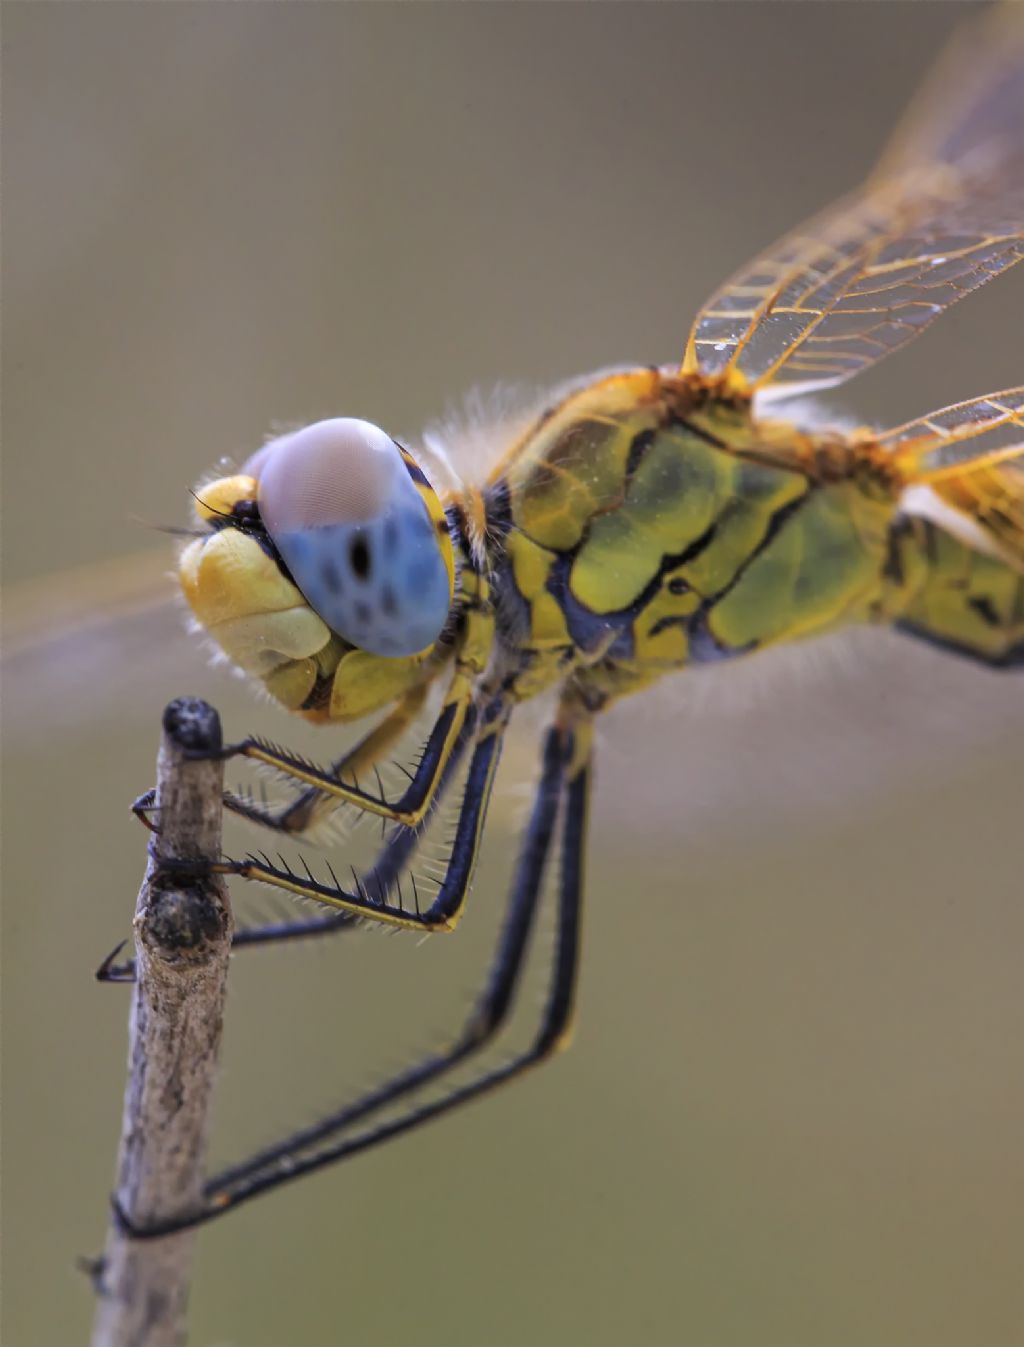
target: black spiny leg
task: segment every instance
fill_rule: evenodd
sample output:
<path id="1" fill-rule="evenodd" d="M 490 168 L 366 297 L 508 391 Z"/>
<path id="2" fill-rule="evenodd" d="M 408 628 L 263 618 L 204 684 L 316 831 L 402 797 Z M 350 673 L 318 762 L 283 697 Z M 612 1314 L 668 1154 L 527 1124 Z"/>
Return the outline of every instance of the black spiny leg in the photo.
<path id="1" fill-rule="evenodd" d="M 426 816 L 451 754 L 463 734 L 472 729 L 476 716 L 469 679 L 458 670 L 452 679 L 444 703 L 425 744 L 414 774 L 399 798 L 393 802 L 358 786 L 358 772 L 375 769 L 383 754 L 412 721 L 423 703 L 424 693 L 417 688 L 345 755 L 325 768 L 252 736 L 222 750 L 224 758 L 244 757 L 271 768 L 307 787 L 292 801 L 280 808 L 268 807 L 229 792 L 224 797 L 224 807 L 247 821 L 297 839 L 309 831 L 327 809 L 349 804 L 361 810 L 413 827 Z M 133 814 L 151 831 L 159 828 L 153 817 L 154 791 L 143 793 L 132 805 Z"/>
<path id="2" fill-rule="evenodd" d="M 471 717 L 465 724 L 450 754 L 432 797 L 427 814 L 419 824 L 411 828 L 401 824 L 395 825 L 371 866 L 356 881 L 359 892 L 372 898 L 378 905 L 384 904 L 397 887 L 402 873 L 414 856 L 463 759 L 475 722 Z M 349 911 L 334 911 L 295 920 L 267 923 L 234 931 L 232 953 L 242 948 L 312 939 L 354 929 L 359 925 L 359 916 Z M 96 980 L 106 983 L 133 983 L 135 978 L 135 962 L 132 958 L 118 964 L 117 959 L 126 942 L 122 941 L 101 963 L 95 974 Z"/>
<path id="3" fill-rule="evenodd" d="M 476 743 L 466 781 L 466 804 L 460 814 L 451 858 L 442 885 L 427 910 L 410 913 L 402 904 L 374 898 L 375 884 L 365 885 L 355 876 L 355 892 L 343 888 L 331 869 L 332 884 L 317 880 L 305 866 L 305 876 L 293 871 L 283 860 L 276 866 L 267 856 L 250 854 L 241 860 L 225 860 L 209 868 L 214 872 L 253 879 L 357 916 L 393 926 L 430 931 L 451 931 L 461 915 L 478 850 L 490 792 L 511 707 L 500 695 L 480 714 L 472 703 L 459 707 L 450 694 L 431 734 L 421 765 L 402 801 L 415 789 L 419 803 L 407 814 L 368 796 L 323 777 L 322 791 L 340 799 L 343 795 L 368 812 L 392 818 L 412 830 L 426 818 L 451 757 L 464 734 L 474 733 Z M 308 768 L 300 778 L 309 780 L 317 769 Z"/>
<path id="4" fill-rule="evenodd" d="M 358 887 L 379 903 L 383 903 L 397 887 L 401 874 L 414 856 L 463 759 L 473 726 L 472 719 L 465 726 L 452 750 L 434 794 L 426 817 L 415 828 L 395 825 L 370 868 L 358 878 Z M 353 929 L 359 925 L 358 916 L 346 911 L 335 911 L 289 921 L 273 922 L 234 931 L 232 953 L 243 948 L 311 939 Z M 134 981 L 135 967 L 133 958 L 117 964 L 117 957 L 126 942 L 121 942 L 96 970 L 96 980 L 108 983 L 130 983 Z"/>
<path id="5" fill-rule="evenodd" d="M 411 725 L 423 707 L 427 691 L 426 682 L 407 693 L 393 709 L 358 742 L 330 765 L 327 772 L 341 784 L 347 779 L 358 789 L 359 774 L 365 771 L 376 771 L 385 754 Z M 226 809 L 258 825 L 300 839 L 313 828 L 324 814 L 342 803 L 310 785 L 294 799 L 280 807 L 270 808 L 230 793 L 226 794 L 224 802 Z M 420 783 L 425 793 L 429 793 L 429 780 L 436 766 L 437 752 L 437 725 L 430 739 L 435 742 L 432 756 L 429 741 L 421 757 L 419 768 Z M 463 739 L 473 723 L 471 715 L 464 720 L 456 742 Z"/>
<path id="6" fill-rule="evenodd" d="M 331 869 L 332 884 L 317 880 L 307 868 L 304 876 L 294 871 L 282 860 L 277 866 L 267 857 L 250 854 L 241 860 L 224 861 L 210 868 L 218 873 L 233 874 L 288 891 L 356 916 L 393 926 L 430 932 L 453 930 L 462 914 L 478 853 L 489 799 L 511 706 L 499 695 L 485 708 L 474 731 L 475 745 L 466 777 L 464 799 L 458 818 L 452 848 L 440 886 L 427 909 L 410 912 L 402 902 L 389 901 L 390 883 L 384 884 L 371 872 L 366 884 L 357 875 L 354 891 L 343 888 Z"/>
<path id="7" fill-rule="evenodd" d="M 177 1223 L 128 1232 L 140 1237 L 155 1237 L 204 1222 L 286 1182 L 363 1151 L 410 1130 L 522 1074 L 567 1044 L 572 1017 L 579 955 L 582 875 L 590 770 L 590 723 L 578 723 L 550 730 L 545 742 L 542 774 L 511 892 L 500 940 L 484 990 L 460 1035 L 448 1050 L 431 1055 L 343 1109 L 212 1178 L 206 1183 L 203 1209 Z M 548 996 L 542 1020 L 528 1049 L 500 1066 L 484 1069 L 467 1083 L 450 1087 L 439 1099 L 411 1106 L 396 1119 L 364 1129 L 310 1155 L 302 1153 L 444 1075 L 488 1045 L 506 1019 L 512 1006 L 536 912 L 556 816 L 563 797 L 562 851 L 558 906 L 558 933 Z"/>

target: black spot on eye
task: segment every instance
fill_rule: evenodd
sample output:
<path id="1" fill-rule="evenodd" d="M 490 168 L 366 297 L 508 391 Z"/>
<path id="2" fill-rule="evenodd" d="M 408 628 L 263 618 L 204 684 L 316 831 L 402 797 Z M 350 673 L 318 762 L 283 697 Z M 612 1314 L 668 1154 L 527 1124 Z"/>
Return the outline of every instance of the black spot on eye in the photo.
<path id="1" fill-rule="evenodd" d="M 343 590 L 343 581 L 337 566 L 332 558 L 327 558 L 321 565 L 321 577 L 324 583 L 332 593 L 337 594 Z"/>
<path id="2" fill-rule="evenodd" d="M 352 540 L 350 547 L 350 563 L 354 572 L 358 579 L 365 580 L 369 575 L 371 567 L 371 560 L 369 547 L 365 536 L 361 533 L 357 533 Z"/>
<path id="3" fill-rule="evenodd" d="M 357 623 L 362 627 L 369 625 L 372 619 L 372 612 L 368 604 L 362 601 L 357 601 L 354 608 L 355 615 Z"/>
<path id="4" fill-rule="evenodd" d="M 256 500 L 237 500 L 232 507 L 232 514 L 234 518 L 243 521 L 259 521 L 259 509 Z"/>
<path id="5" fill-rule="evenodd" d="M 395 593 L 390 585 L 385 585 L 382 590 L 380 598 L 380 603 L 382 611 L 389 617 L 394 617 L 397 612 L 397 603 Z"/>

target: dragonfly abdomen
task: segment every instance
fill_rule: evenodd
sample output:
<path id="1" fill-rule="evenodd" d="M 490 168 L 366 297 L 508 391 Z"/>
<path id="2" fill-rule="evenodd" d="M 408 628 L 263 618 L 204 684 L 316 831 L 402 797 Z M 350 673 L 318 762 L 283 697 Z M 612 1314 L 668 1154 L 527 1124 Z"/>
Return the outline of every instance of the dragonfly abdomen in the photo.
<path id="1" fill-rule="evenodd" d="M 1024 667 L 1024 573 L 995 547 L 973 545 L 968 536 L 958 536 L 956 528 L 918 514 L 900 513 L 892 524 L 886 572 L 885 613 L 897 629 L 942 648 L 1001 668 Z"/>

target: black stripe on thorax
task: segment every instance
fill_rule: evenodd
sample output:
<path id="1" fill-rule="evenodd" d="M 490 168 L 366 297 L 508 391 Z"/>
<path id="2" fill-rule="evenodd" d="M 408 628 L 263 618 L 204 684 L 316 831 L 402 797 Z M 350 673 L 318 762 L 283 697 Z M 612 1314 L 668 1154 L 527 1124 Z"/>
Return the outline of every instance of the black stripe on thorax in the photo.
<path id="1" fill-rule="evenodd" d="M 629 659 L 633 652 L 632 624 L 660 589 L 666 574 L 695 559 L 712 543 L 719 525 L 714 521 L 701 535 L 680 552 L 663 555 L 656 572 L 633 601 L 621 609 L 601 614 L 594 613 L 572 594 L 569 583 L 570 572 L 581 543 L 570 551 L 556 555 L 548 577 L 547 588 L 564 613 L 570 636 L 581 649 L 588 652 L 603 648 L 607 643 L 609 633 L 616 632 L 617 640 L 607 654 Z"/>

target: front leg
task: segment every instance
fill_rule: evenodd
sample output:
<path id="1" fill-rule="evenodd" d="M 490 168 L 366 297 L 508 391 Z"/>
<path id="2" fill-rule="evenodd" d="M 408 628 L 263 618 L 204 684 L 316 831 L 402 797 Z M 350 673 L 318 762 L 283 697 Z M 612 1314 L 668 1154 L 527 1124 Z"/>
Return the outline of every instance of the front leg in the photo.
<path id="1" fill-rule="evenodd" d="M 397 893 L 399 911 L 405 913 L 407 898 L 402 889 L 402 875 L 414 857 L 435 813 L 457 773 L 471 739 L 475 716 L 467 719 L 446 764 L 433 796 L 426 816 L 415 829 L 399 824 L 394 826 L 372 864 L 355 879 L 356 894 L 369 896 L 378 908 Z M 338 910 L 290 921 L 274 922 L 235 931 L 232 943 L 232 952 L 247 947 L 315 938 L 353 929 L 358 923 L 357 915 L 347 910 Z M 135 980 L 135 960 L 116 961 L 126 942 L 122 941 L 102 962 L 95 974 L 98 981 L 110 983 L 129 983 Z M 413 880 L 411 895 L 418 909 L 418 897 Z"/>
<path id="2" fill-rule="evenodd" d="M 281 811 L 270 810 L 232 794 L 225 795 L 225 807 L 254 823 L 299 838 L 319 820 L 318 804 L 329 800 L 333 805 L 350 804 L 364 811 L 414 828 L 426 816 L 452 750 L 464 729 L 471 728 L 476 711 L 471 680 L 458 669 L 451 681 L 441 710 L 407 787 L 396 801 L 386 800 L 382 788 L 377 794 L 362 789 L 355 778 L 359 770 L 375 769 L 380 757 L 408 726 L 422 705 L 424 690 L 402 700 L 398 707 L 339 761 L 326 769 L 253 736 L 221 750 L 223 758 L 244 757 L 271 767 L 310 788 Z M 131 806 L 136 817 L 152 831 L 158 828 L 152 817 L 153 793 L 148 791 Z M 343 780 L 347 774 L 353 777 L 352 785 Z"/>
<path id="3" fill-rule="evenodd" d="M 453 930 L 461 916 L 479 850 L 489 799 L 512 706 L 500 694 L 487 706 L 473 729 L 474 747 L 464 788 L 464 797 L 444 878 L 430 905 L 423 909 L 413 880 L 414 913 L 390 898 L 397 872 L 392 865 L 384 876 L 371 870 L 365 880 L 354 873 L 354 889 L 344 889 L 329 863 L 330 884 L 316 879 L 303 861 L 303 875 L 282 861 L 276 865 L 264 854 L 250 854 L 240 860 L 228 860 L 213 868 L 220 872 L 258 881 L 313 900 L 354 916 L 393 926 L 434 932 Z"/>

